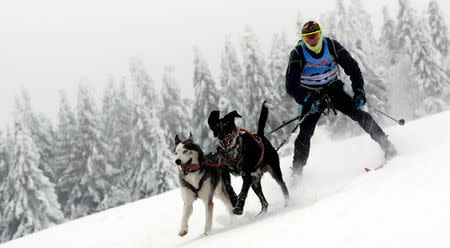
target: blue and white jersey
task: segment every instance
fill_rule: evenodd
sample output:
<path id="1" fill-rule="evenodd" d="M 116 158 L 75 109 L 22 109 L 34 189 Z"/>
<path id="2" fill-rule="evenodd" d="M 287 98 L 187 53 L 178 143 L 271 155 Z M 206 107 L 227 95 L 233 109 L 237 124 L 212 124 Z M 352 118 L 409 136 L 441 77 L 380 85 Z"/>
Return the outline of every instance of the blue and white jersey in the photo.
<path id="1" fill-rule="evenodd" d="M 321 86 L 325 85 L 329 83 L 337 78 L 338 68 L 334 62 L 328 48 L 327 39 L 323 39 L 323 46 L 324 52 L 322 57 L 317 59 L 313 58 L 306 49 L 306 46 L 304 42 L 302 44 L 302 49 L 306 62 L 306 64 L 303 69 L 301 73 L 300 83 L 305 85 L 312 86 Z"/>

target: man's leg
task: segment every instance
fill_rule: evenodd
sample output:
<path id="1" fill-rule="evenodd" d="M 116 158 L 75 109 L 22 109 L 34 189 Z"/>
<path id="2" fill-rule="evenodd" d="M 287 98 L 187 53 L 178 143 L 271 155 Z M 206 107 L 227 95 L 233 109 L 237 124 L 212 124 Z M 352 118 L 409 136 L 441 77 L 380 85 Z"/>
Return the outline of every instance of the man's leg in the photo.
<path id="1" fill-rule="evenodd" d="M 310 146 L 310 141 L 312 136 L 313 136 L 316 125 L 321 115 L 321 112 L 318 113 L 310 114 L 302 123 L 300 126 L 300 131 L 295 141 L 294 151 L 293 164 L 293 173 L 297 175 L 302 175 L 303 167 L 306 163 L 309 156 Z"/>
<path id="2" fill-rule="evenodd" d="M 346 115 L 350 117 L 352 120 L 357 121 L 363 130 L 370 135 L 371 138 L 379 144 L 383 151 L 387 159 L 391 158 L 396 156 L 397 152 L 395 148 L 391 142 L 387 139 L 387 135 L 383 131 L 379 125 L 375 122 L 370 114 L 362 110 L 356 108 L 351 96 L 342 89 L 332 89 L 330 96 L 335 108 Z"/>

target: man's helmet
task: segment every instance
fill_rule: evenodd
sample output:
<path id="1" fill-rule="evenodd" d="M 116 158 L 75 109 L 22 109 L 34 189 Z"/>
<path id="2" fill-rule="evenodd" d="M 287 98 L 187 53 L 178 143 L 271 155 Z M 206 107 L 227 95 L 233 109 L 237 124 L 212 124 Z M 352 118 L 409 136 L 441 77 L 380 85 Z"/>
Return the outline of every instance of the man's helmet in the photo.
<path id="1" fill-rule="evenodd" d="M 302 36 L 307 40 L 312 40 L 315 38 L 320 36 L 321 29 L 318 23 L 314 21 L 308 21 L 302 28 Z"/>
<path id="2" fill-rule="evenodd" d="M 302 28 L 302 35 L 303 35 L 317 31 L 319 31 L 321 30 L 319 24 L 317 22 L 313 21 L 308 21 L 310 22 L 305 23 Z"/>

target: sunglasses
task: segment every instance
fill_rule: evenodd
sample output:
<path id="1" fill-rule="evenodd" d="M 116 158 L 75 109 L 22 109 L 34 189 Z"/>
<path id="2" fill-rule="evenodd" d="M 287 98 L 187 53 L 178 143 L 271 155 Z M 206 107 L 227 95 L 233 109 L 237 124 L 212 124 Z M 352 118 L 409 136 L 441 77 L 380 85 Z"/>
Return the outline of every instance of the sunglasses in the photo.
<path id="1" fill-rule="evenodd" d="M 310 33 L 303 34 L 301 35 L 305 38 L 303 39 L 309 40 L 313 40 L 319 38 L 321 30 L 317 30 L 319 31 L 310 32 Z"/>

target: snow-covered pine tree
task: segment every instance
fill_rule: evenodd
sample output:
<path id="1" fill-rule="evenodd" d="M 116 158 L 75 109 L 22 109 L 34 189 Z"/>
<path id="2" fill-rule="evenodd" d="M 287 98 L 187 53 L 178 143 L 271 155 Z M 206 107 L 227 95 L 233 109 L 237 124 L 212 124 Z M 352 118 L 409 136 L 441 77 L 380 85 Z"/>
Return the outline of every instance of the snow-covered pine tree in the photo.
<path id="1" fill-rule="evenodd" d="M 3 184 L 0 193 L 5 204 L 2 209 L 0 225 L 0 238 L 3 242 L 29 234 L 43 229 L 55 224 L 61 223 L 64 219 L 55 192 L 54 186 L 39 167 L 40 157 L 38 149 L 31 136 L 31 132 L 28 127 L 27 121 L 27 113 L 22 111 L 26 109 L 19 98 L 16 103 L 16 109 L 14 114 L 15 128 L 14 161 L 13 161 L 7 178 Z"/>
<path id="2" fill-rule="evenodd" d="M 114 116 L 113 105 L 114 98 L 118 97 L 117 96 L 117 86 L 113 78 L 110 77 L 104 89 L 102 100 L 101 123 L 102 127 L 105 137 L 108 137 L 107 144 L 114 142 L 113 134 L 115 134 L 115 130 L 113 129 L 114 123 L 116 120 L 116 116 Z"/>
<path id="3" fill-rule="evenodd" d="M 9 171 L 10 157 L 10 151 L 11 151 L 9 147 L 4 133 L 2 132 L 0 132 L 0 185 L 6 177 Z"/>
<path id="4" fill-rule="evenodd" d="M 430 0 L 427 11 L 427 17 L 428 25 L 431 29 L 430 35 L 432 38 L 431 40 L 434 46 L 443 56 L 447 56 L 449 53 L 449 35 L 447 26 L 445 22 L 445 19 L 442 14 L 439 6 L 436 0 Z"/>
<path id="5" fill-rule="evenodd" d="M 283 32 L 274 34 L 272 41 L 272 46 L 269 53 L 268 64 L 269 79 L 274 87 L 272 91 L 273 95 L 273 107 L 270 111 L 269 118 L 274 119 L 276 124 L 281 125 L 283 120 L 285 121 L 298 115 L 298 105 L 287 93 L 285 79 L 286 70 L 290 52 L 293 47 L 287 43 L 286 34 Z M 293 125 L 282 129 L 273 135 L 273 141 L 275 146 L 279 144 L 291 132 Z"/>
<path id="6" fill-rule="evenodd" d="M 391 16 L 389 11 L 389 7 L 387 5 L 383 7 L 383 18 L 384 22 L 381 29 L 382 30 L 379 39 L 379 44 L 384 44 L 381 47 L 387 48 L 385 52 L 381 52 L 382 56 L 386 57 L 387 56 L 390 58 L 384 60 L 389 62 L 386 65 L 391 66 L 397 62 L 397 58 L 393 52 L 397 47 L 397 43 L 396 26 Z"/>
<path id="7" fill-rule="evenodd" d="M 391 107 L 392 113 L 401 113 L 404 118 L 414 118 L 415 114 L 414 113 L 418 106 L 419 92 L 416 88 L 413 77 L 410 75 L 412 64 L 409 52 L 412 48 L 412 44 L 415 38 L 414 35 L 414 30 L 417 26 L 414 23 L 418 17 L 414 13 L 407 1 L 399 0 L 399 8 L 396 19 L 394 22 L 395 27 L 393 40 L 384 42 L 380 44 L 385 50 L 385 56 L 394 56 L 396 64 L 385 64 L 386 70 L 385 70 L 390 82 L 396 85 L 390 92 L 390 98 L 392 103 Z M 395 49 L 396 53 L 392 53 L 392 49 Z"/>
<path id="8" fill-rule="evenodd" d="M 412 8 L 407 0 L 399 0 L 399 11 L 397 17 L 397 24 L 396 29 L 398 48 L 402 48 L 406 51 L 409 51 L 413 45 L 413 42 L 415 38 L 413 33 L 416 27 L 417 29 L 417 24 L 415 23 L 418 17 L 415 14 Z"/>
<path id="9" fill-rule="evenodd" d="M 21 112 L 23 113 L 25 124 L 31 132 L 32 138 L 38 149 L 40 157 L 39 167 L 52 183 L 56 183 L 54 172 L 54 154 L 53 149 L 55 140 L 54 139 L 54 133 L 52 124 L 48 118 L 40 114 L 35 114 L 32 109 L 29 94 L 26 89 L 22 88 L 21 91 L 22 104 L 20 107 L 22 108 Z"/>
<path id="10" fill-rule="evenodd" d="M 152 159 L 156 146 L 151 136 L 151 132 L 154 128 L 154 123 L 150 116 L 152 113 L 147 108 L 141 92 L 136 92 L 134 99 L 134 107 L 131 134 L 132 133 L 131 147 L 127 158 L 122 169 L 122 184 L 125 186 L 129 196 L 126 202 L 130 202 L 138 200 L 154 194 L 154 182 L 151 181 L 152 177 L 153 163 Z"/>
<path id="11" fill-rule="evenodd" d="M 193 84 L 195 97 L 194 100 L 194 105 L 192 111 L 192 124 L 194 137 L 205 152 L 215 150 L 216 145 L 216 141 L 208 125 L 208 118 L 211 111 L 218 110 L 219 96 L 216 83 L 213 79 L 206 61 L 202 56 L 198 48 L 194 47 L 194 62 Z"/>
<path id="12" fill-rule="evenodd" d="M 128 155 L 129 150 L 131 146 L 131 132 L 128 131 L 132 128 L 131 127 L 132 111 L 133 107 L 130 98 L 128 94 L 127 87 L 125 79 L 122 79 L 120 83 L 118 88 L 117 93 L 113 99 L 113 114 L 116 118 L 116 121 L 112 122 L 115 125 L 110 125 L 114 132 L 113 136 L 115 141 L 112 147 L 113 153 L 117 155 L 115 157 L 120 168 L 122 168 L 125 159 Z"/>
<path id="13" fill-rule="evenodd" d="M 244 82 L 244 78 L 241 63 L 238 59 L 238 54 L 232 43 L 230 35 L 225 38 L 224 47 L 221 57 L 220 78 L 220 103 L 219 110 L 226 114 L 236 109 L 241 116 L 248 116 L 247 107 L 244 100 L 248 97 L 249 90 Z M 238 118 L 236 121 L 236 125 L 240 127 L 245 127 L 246 125 L 244 118 Z"/>
<path id="14" fill-rule="evenodd" d="M 450 59 L 448 55 L 449 53 L 449 37 L 447 25 L 445 19 L 442 15 L 440 7 L 436 0 L 431 0 L 428 7 L 428 18 L 429 26 L 431 29 L 431 33 L 432 41 L 434 46 L 443 56 L 441 64 L 443 68 L 446 72 L 448 78 L 450 78 Z M 446 99 L 447 103 L 450 103 L 450 99 Z"/>
<path id="15" fill-rule="evenodd" d="M 247 108 L 248 115 L 242 117 L 245 118 L 246 127 L 245 128 L 252 132 L 256 132 L 262 103 L 266 99 L 269 103 L 273 103 L 275 97 L 279 97 L 279 92 L 274 92 L 276 89 L 269 78 L 265 61 L 266 61 L 260 47 L 259 43 L 255 34 L 250 26 L 245 25 L 242 41 L 244 76 L 244 82 L 247 86 L 248 91 L 246 99 L 243 99 Z M 279 124 L 274 118 L 271 118 L 269 113 L 266 128 L 267 131 L 272 129 Z"/>
<path id="16" fill-rule="evenodd" d="M 118 88 L 117 93 L 113 99 L 113 114 L 116 118 L 116 121 L 112 122 L 115 125 L 110 125 L 114 132 L 113 136 L 115 141 L 112 150 L 116 158 L 118 164 L 121 168 L 131 146 L 131 134 L 129 131 L 131 127 L 132 111 L 133 107 L 130 98 L 128 94 L 128 90 L 125 79 L 122 79 L 119 84 Z"/>
<path id="17" fill-rule="evenodd" d="M 9 170 L 9 163 L 10 153 L 11 151 L 7 148 L 9 148 L 7 144 L 5 136 L 3 132 L 0 132 L 0 193 L 3 186 L 2 185 L 5 181 L 7 177 Z M 0 194 L 0 216 L 3 213 L 3 208 L 6 203 L 3 197 Z M 1 216 L 0 218 L 0 222 L 1 220 Z"/>
<path id="18" fill-rule="evenodd" d="M 76 218 L 82 216 L 91 214 L 105 209 L 111 206 L 107 206 L 108 198 L 116 189 L 115 187 L 116 183 L 114 180 L 118 171 L 107 161 L 111 161 L 111 153 L 102 136 L 98 112 L 90 90 L 86 87 L 80 85 L 78 90 L 77 111 L 78 126 L 77 135 L 77 144 L 78 150 L 74 158 L 80 162 L 70 164 L 64 176 L 68 178 L 69 183 L 74 185 L 69 193 L 69 198 L 67 203 L 70 208 L 67 214 L 71 218 Z"/>
<path id="19" fill-rule="evenodd" d="M 1 152 L 1 156 L 2 170 L 0 180 L 0 228 L 2 228 L 1 223 L 5 207 L 7 204 L 7 195 L 2 192 L 4 188 L 6 188 L 8 174 L 11 167 L 14 159 L 13 152 L 15 143 L 13 135 L 10 128 L 8 124 L 2 134 Z M 3 242 L 1 236 L 1 230 L 0 233 L 0 243 Z"/>
<path id="20" fill-rule="evenodd" d="M 116 179 L 120 182 L 117 186 L 117 189 L 109 197 L 107 205 L 112 206 L 120 205 L 129 201 L 128 188 L 126 185 L 122 184 L 122 174 L 127 170 L 126 159 L 128 158 L 132 140 L 131 124 L 133 112 L 133 105 L 129 97 L 125 78 L 122 78 L 118 85 L 113 83 L 115 89 L 111 99 L 110 106 L 104 109 L 109 111 L 101 113 L 104 115 L 109 115 L 109 118 L 104 118 L 103 129 L 104 127 L 104 133 L 107 138 L 108 145 L 112 151 L 115 167 L 117 169 L 121 172 Z"/>
<path id="21" fill-rule="evenodd" d="M 126 80 L 122 79 L 119 86 L 111 77 L 104 91 L 102 106 L 102 130 L 105 141 L 112 152 L 112 160 L 108 162 L 113 165 L 115 169 L 120 170 L 127 168 L 124 164 L 131 146 L 131 142 L 132 136 L 130 131 L 131 127 L 132 109 L 132 105 L 127 93 Z M 127 194 L 127 187 L 124 185 L 116 185 L 119 187 L 109 197 L 107 204 L 109 206 L 116 206 L 126 202 Z M 113 181 L 121 181 L 121 174 L 117 174 L 117 178 Z"/>
<path id="22" fill-rule="evenodd" d="M 179 185 L 178 180 L 177 168 L 175 164 L 172 160 L 172 150 L 167 143 L 163 132 L 157 132 L 155 135 L 155 139 L 157 143 L 160 147 L 160 149 L 156 149 L 155 153 L 154 162 L 152 170 L 153 175 L 152 180 L 155 186 L 154 190 L 154 194 L 158 194 L 163 193 L 172 189 Z"/>
<path id="23" fill-rule="evenodd" d="M 56 191 L 58 196 L 58 200 L 61 205 L 61 209 L 66 216 L 70 218 L 70 212 L 71 206 L 67 205 L 67 202 L 70 194 L 77 181 L 73 181 L 72 175 L 74 167 L 77 170 L 83 166 L 80 163 L 77 142 L 79 137 L 77 137 L 77 120 L 71 107 L 67 99 L 66 93 L 62 89 L 59 93 L 60 101 L 58 116 L 58 124 L 56 134 L 56 140 L 54 149 L 55 157 L 55 169 L 56 187 Z"/>
<path id="24" fill-rule="evenodd" d="M 129 201 L 133 201 L 153 195 L 157 194 L 172 187 L 175 178 L 168 175 L 171 171 L 169 160 L 170 162 L 169 148 L 165 141 L 163 130 L 157 117 L 157 109 L 158 101 L 156 92 L 153 86 L 153 82 L 145 70 L 143 63 L 137 59 L 133 59 L 130 64 L 130 71 L 133 84 L 133 110 L 131 134 L 132 135 L 131 146 L 128 157 L 124 164 L 122 182 L 127 188 L 129 192 Z"/>
<path id="25" fill-rule="evenodd" d="M 187 135 L 192 129 L 191 124 L 191 117 L 189 113 L 192 112 L 189 106 L 184 104 L 184 99 L 182 99 L 180 90 L 176 81 L 173 75 L 174 73 L 174 66 L 168 66 L 164 68 L 162 80 L 161 97 L 162 95 L 162 107 L 160 111 L 159 118 L 161 123 L 161 127 L 164 129 L 165 139 L 167 144 L 172 148 L 174 147 L 174 138 L 177 134 L 183 137 Z"/>
<path id="26" fill-rule="evenodd" d="M 400 5 L 398 17 L 398 23 L 397 30 L 403 50 L 409 56 L 404 63 L 411 62 L 412 69 L 407 70 L 406 75 L 409 79 L 404 88 L 405 92 L 409 93 L 410 99 L 409 105 L 413 107 L 413 117 L 420 117 L 424 115 L 441 111 L 448 108 L 450 87 L 450 81 L 444 69 L 434 59 L 439 57 L 439 52 L 431 47 L 432 41 L 430 38 L 430 29 L 426 28 L 429 25 L 422 25 L 428 21 L 420 19 L 418 15 L 411 6 L 409 0 L 399 0 Z"/>
<path id="27" fill-rule="evenodd" d="M 419 102 L 415 112 L 416 116 L 418 117 L 439 112 L 448 109 L 450 101 L 450 80 L 442 67 L 434 59 L 438 55 L 435 49 L 430 48 L 429 44 L 431 41 L 427 39 L 428 35 L 425 33 L 417 35 L 414 44 L 414 48 L 411 52 L 413 69 L 414 72 L 413 77 L 415 84 L 417 85 L 416 90 L 420 91 L 423 98 L 421 99 L 417 99 Z"/>

